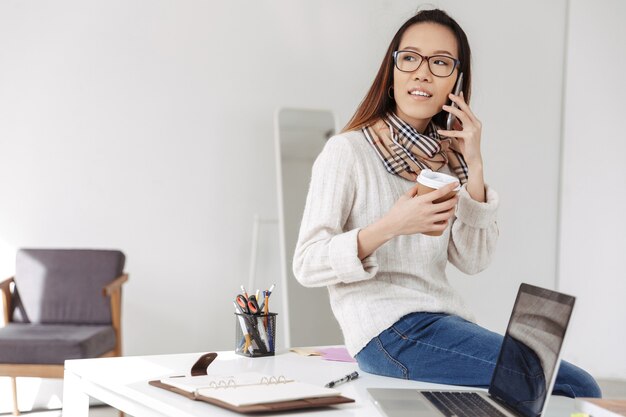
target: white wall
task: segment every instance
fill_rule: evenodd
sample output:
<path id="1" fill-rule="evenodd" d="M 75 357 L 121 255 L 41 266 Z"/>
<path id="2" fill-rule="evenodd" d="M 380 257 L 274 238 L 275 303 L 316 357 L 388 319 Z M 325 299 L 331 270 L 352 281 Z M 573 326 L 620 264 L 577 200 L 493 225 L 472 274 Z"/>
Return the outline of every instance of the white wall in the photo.
<path id="1" fill-rule="evenodd" d="M 466 297 L 469 305 L 476 313 L 479 323 L 495 331 L 504 333 L 519 284 L 525 282 L 554 289 L 556 262 L 556 244 L 558 205 L 558 172 L 560 125 L 565 26 L 565 1 L 535 2 L 482 2 L 454 3 L 449 12 L 460 15 L 458 21 L 464 28 L 472 45 L 474 78 L 472 105 L 474 111 L 483 123 L 482 145 L 485 163 L 485 181 L 498 191 L 501 200 L 498 216 L 500 235 L 493 263 L 487 270 L 477 276 L 467 277 L 451 266 L 447 270 L 452 281 Z M 540 70 L 534 67 L 534 62 L 541 63 Z M 541 183 L 542 187 L 529 187 L 535 183 Z"/>
<path id="2" fill-rule="evenodd" d="M 277 106 L 331 108 L 345 121 L 360 98 L 391 30 L 399 22 L 397 11 L 379 21 L 380 7 L 360 8 L 346 4 L 276 1 L 271 2 L 141 1 L 86 2 L 78 1 L 46 2 L 9 1 L 0 3 L 0 190 L 3 202 L 0 209 L 1 275 L 11 274 L 15 248 L 27 246 L 113 247 L 125 250 L 130 281 L 124 295 L 125 353 L 132 354 L 228 349 L 232 347 L 232 300 L 240 284 L 247 283 L 253 214 L 276 218 L 276 200 L 272 117 Z M 346 19 L 363 27 L 348 37 L 339 23 Z M 356 59 L 344 60 L 345 50 L 357 50 Z M 362 52 L 370 48 L 379 52 L 375 58 Z M 365 26 L 378 26 L 370 32 Z"/>
<path id="3" fill-rule="evenodd" d="M 619 0 L 605 0 L 597 1 L 571 0 L 570 11 L 567 62 L 562 177 L 562 198 L 559 269 L 559 289 L 577 296 L 576 321 L 585 325 L 574 326 L 570 334 L 568 349 L 570 359 L 600 375 L 626 379 L 626 360 L 624 356 L 626 344 L 626 274 L 623 263 L 626 250 L 626 165 L 623 160 L 626 153 L 626 135 L 623 131 L 623 122 L 626 111 L 626 84 L 624 80 L 626 28 L 623 23 L 626 16 L 626 3 Z"/>
<path id="4" fill-rule="evenodd" d="M 369 86 L 394 30 L 416 10 L 415 1 L 304 1 L 283 0 L 210 2 L 204 1 L 34 1 L 4 0 L 0 8 L 0 277 L 12 274 L 15 250 L 20 247 L 102 247 L 124 249 L 131 279 L 124 292 L 124 331 L 126 355 L 231 349 L 234 329 L 231 300 L 240 284 L 247 281 L 253 216 L 277 217 L 272 121 L 277 106 L 333 109 L 342 127 Z M 468 278 L 451 270 L 452 281 L 459 286 L 483 325 L 503 332 L 518 284 L 524 281 L 553 288 L 556 268 L 561 98 L 566 1 L 449 1 L 434 2 L 455 16 L 468 33 L 474 52 L 474 110 L 484 123 L 483 143 L 487 180 L 501 193 L 500 240 L 494 265 L 480 276 Z M 277 259 L 265 259 L 259 270 L 278 273 Z M 595 325 L 579 318 L 574 324 L 574 334 Z M 588 359 L 583 362 L 593 371 L 605 372 Z M 571 224 L 563 220 L 561 241 Z M 568 208 L 568 194 L 564 192 L 563 207 Z M 609 340 L 598 332 L 594 340 Z M 612 14 L 605 9 L 600 20 Z"/>

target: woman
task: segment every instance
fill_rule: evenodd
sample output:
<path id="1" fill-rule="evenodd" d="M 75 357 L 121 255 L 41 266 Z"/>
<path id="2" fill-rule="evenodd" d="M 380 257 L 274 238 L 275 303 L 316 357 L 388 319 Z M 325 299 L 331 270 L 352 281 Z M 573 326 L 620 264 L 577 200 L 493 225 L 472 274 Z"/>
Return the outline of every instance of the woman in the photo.
<path id="1" fill-rule="evenodd" d="M 481 148 L 481 124 L 468 105 L 471 86 L 470 49 L 465 33 L 453 19 L 441 10 L 422 10 L 402 25 L 392 40 L 376 77 L 367 95 L 342 133 L 330 139 L 314 164 L 311 183 L 293 263 L 294 274 L 302 285 L 312 287 L 327 286 L 333 311 L 342 329 L 347 349 L 357 360 L 361 369 L 376 374 L 431 382 L 485 387 L 489 384 L 502 340 L 501 336 L 478 326 L 459 295 L 448 282 L 444 271 L 448 261 L 466 274 L 475 274 L 488 267 L 499 235 L 496 220 L 498 194 L 484 183 Z M 562 362 L 554 393 L 570 396 L 600 397 L 599 387 L 590 375 L 569 363 Z M 425 168 L 457 176 L 462 186 L 456 197 L 438 204 L 432 203 L 459 185 L 455 183 L 427 194 L 416 196 L 415 177 Z M 442 129 L 449 112 L 458 118 L 452 131 Z M 461 72 L 464 76 L 462 93 L 456 96 L 451 93 Z M 423 233 L 444 233 L 434 238 Z M 456 104 L 458 109 L 447 105 L 448 100 Z"/>

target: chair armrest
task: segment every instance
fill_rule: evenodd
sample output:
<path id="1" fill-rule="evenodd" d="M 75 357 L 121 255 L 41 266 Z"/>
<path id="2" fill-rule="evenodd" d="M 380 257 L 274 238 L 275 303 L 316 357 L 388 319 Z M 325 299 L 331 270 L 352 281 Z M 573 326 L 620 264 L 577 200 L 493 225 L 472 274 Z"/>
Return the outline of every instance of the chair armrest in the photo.
<path id="1" fill-rule="evenodd" d="M 103 296 L 110 296 L 115 292 L 120 290 L 123 283 L 127 281 L 128 279 L 128 274 L 125 273 L 123 274 L 112 281 L 103 288 Z"/>
<path id="2" fill-rule="evenodd" d="M 105 286 L 103 289 L 103 296 L 106 296 L 110 297 L 112 325 L 116 335 L 116 345 L 114 349 L 114 356 L 122 356 L 121 325 L 121 306 L 122 302 L 121 298 L 122 294 L 121 287 L 128 279 L 128 274 L 124 273 Z"/>
<path id="3" fill-rule="evenodd" d="M 0 290 L 9 292 L 10 290 L 10 285 L 13 281 L 14 283 L 14 277 L 10 277 L 1 282 L 0 283 Z"/>
<path id="4" fill-rule="evenodd" d="M 3 316 L 5 324 L 11 320 L 9 316 L 11 309 L 11 305 L 12 299 L 10 286 L 13 281 L 14 283 L 14 277 L 11 277 L 1 282 L 0 283 L 0 297 L 3 302 Z"/>

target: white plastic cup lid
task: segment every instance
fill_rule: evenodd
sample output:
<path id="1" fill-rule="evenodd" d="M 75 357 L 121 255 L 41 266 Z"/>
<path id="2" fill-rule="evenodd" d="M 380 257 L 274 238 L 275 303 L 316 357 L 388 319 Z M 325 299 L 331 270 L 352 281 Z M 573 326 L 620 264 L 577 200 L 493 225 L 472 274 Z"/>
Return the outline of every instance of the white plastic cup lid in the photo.
<path id="1" fill-rule="evenodd" d="M 418 182 L 425 186 L 435 189 L 438 189 L 447 185 L 448 184 L 455 182 L 459 183 L 459 180 L 453 176 L 438 172 L 435 172 L 429 169 L 422 169 L 416 180 Z M 460 185 L 453 190 L 456 191 L 460 190 Z"/>

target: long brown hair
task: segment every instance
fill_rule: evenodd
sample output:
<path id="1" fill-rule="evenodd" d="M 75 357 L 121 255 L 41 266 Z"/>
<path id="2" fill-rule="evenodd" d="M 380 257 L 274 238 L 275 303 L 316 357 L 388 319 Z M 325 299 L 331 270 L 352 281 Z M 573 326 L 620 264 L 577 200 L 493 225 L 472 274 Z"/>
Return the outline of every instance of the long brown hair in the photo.
<path id="1" fill-rule="evenodd" d="M 469 104 L 471 93 L 471 72 L 470 68 L 471 50 L 465 33 L 455 20 L 450 17 L 447 13 L 439 9 L 422 10 L 405 22 L 399 29 L 391 41 L 377 74 L 367 94 L 342 132 L 359 129 L 376 121 L 389 112 L 394 110 L 395 102 L 387 93 L 393 84 L 393 78 L 394 62 L 392 54 L 398 49 L 402 37 L 405 31 L 414 24 L 423 23 L 434 23 L 442 25 L 450 29 L 455 36 L 458 45 L 460 65 L 458 71 L 464 73 L 463 90 L 465 101 Z M 446 112 L 442 110 L 431 119 L 439 126 L 445 126 Z"/>

